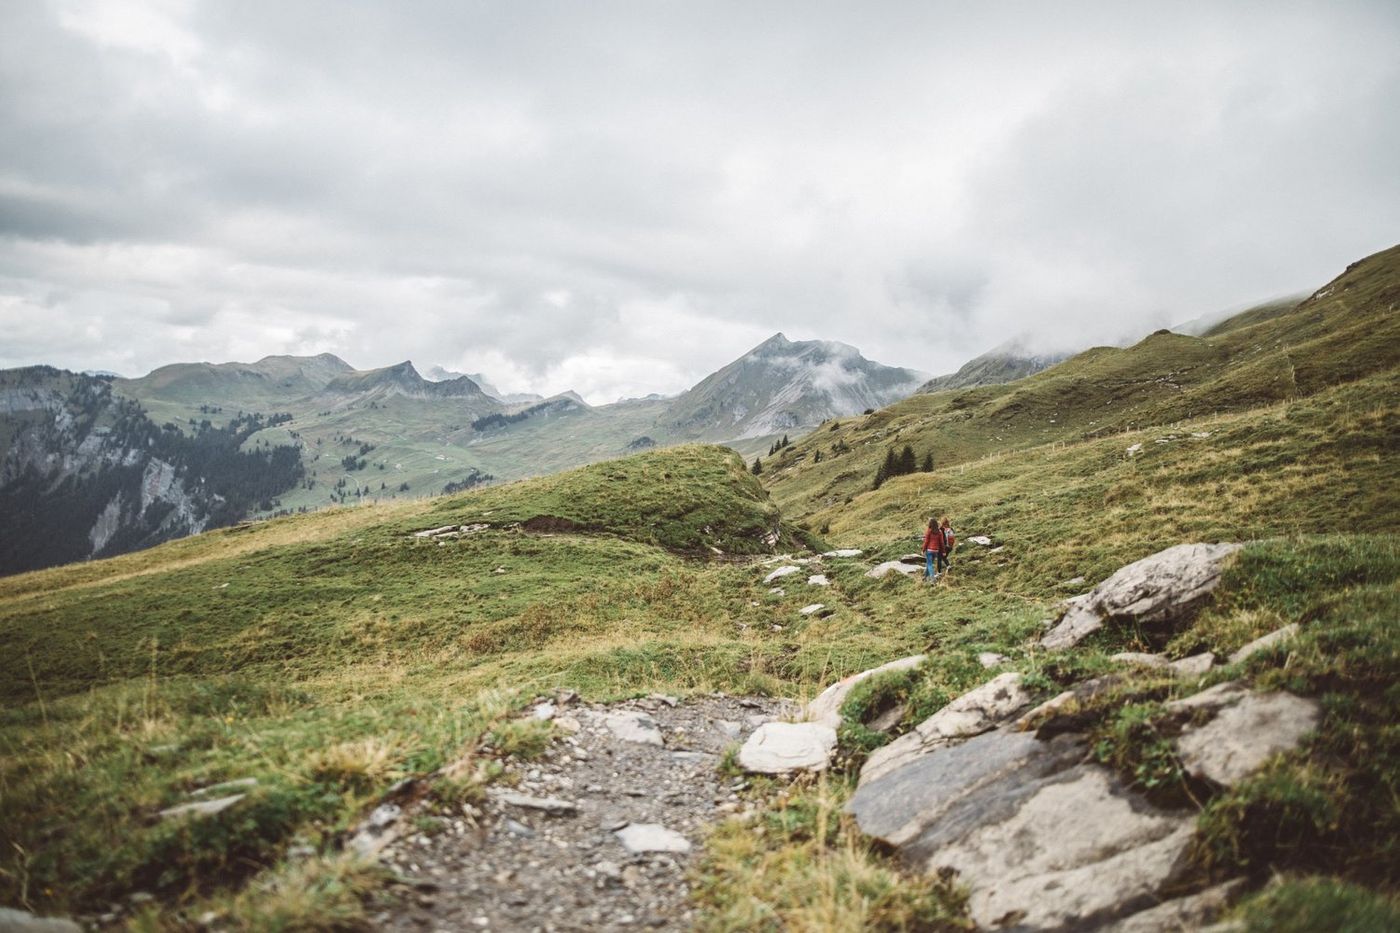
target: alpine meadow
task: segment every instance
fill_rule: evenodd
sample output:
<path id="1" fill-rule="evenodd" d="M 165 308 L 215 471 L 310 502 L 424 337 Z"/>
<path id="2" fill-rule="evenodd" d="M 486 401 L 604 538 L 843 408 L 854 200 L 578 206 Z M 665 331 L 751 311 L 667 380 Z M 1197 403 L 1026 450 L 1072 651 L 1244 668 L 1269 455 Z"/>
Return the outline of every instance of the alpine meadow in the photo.
<path id="1" fill-rule="evenodd" d="M 1400 930 L 1400 6 L 1393 0 L 1204 3 L 510 0 L 30 0 L 0 4 L 0 933 L 1389 933 Z"/>
<path id="2" fill-rule="evenodd" d="M 237 524 L 128 554 L 0 578 L 4 706 L 0 719 L 0 899 L 17 908 L 128 929 L 322 929 L 536 923 L 563 897 L 585 926 L 637 921 L 727 930 L 1054 928 L 1176 929 L 1224 916 L 1243 929 L 1382 929 L 1396 926 L 1400 776 L 1400 535 L 1395 462 L 1400 432 L 1400 246 L 1361 260 L 1301 302 L 1235 315 L 1196 337 L 1160 331 L 1127 348 L 1093 348 L 1014 382 L 943 389 L 823 423 L 765 456 L 762 471 L 723 446 L 665 446 L 539 478 Z M 962 777 L 899 792 L 898 776 L 960 754 L 959 775 L 989 766 L 969 755 L 991 741 L 1030 743 L 1019 766 L 979 778 L 988 795 L 1015 777 L 993 805 Z M 1134 813 L 1104 819 L 1094 843 L 1060 827 L 1047 797 L 1095 780 L 1105 789 L 1078 809 L 1131 800 Z M 960 540 L 942 580 L 926 586 L 914 531 L 940 514 L 953 515 Z M 688 813 L 682 856 L 619 846 L 625 827 L 666 823 L 670 808 Z M 976 855 L 1008 824 L 1058 855 L 1050 865 Z M 1194 543 L 1230 542 L 1206 582 L 1152 561 Z M 649 800 L 676 761 L 705 776 L 705 799 Z M 932 468 L 873 481 L 888 453 L 908 446 Z M 539 869 L 506 877 L 475 863 L 524 848 Z M 736 701 L 734 718 L 674 726 L 668 715 Z M 823 728 L 833 737 L 816 760 L 780 759 Z M 613 783 L 569 778 L 601 753 L 612 762 Z M 1113 589 L 1137 561 L 1151 567 L 1122 606 Z M 1116 824 L 1148 814 L 1161 831 L 1114 836 Z M 1096 605 L 1092 626 L 1067 641 L 1061 630 Z M 655 732 L 655 741 L 623 738 L 619 718 Z M 1250 720 L 1251 702 L 1296 704 Z M 660 883 L 675 894 L 649 903 L 643 889 Z M 806 704 L 840 681 L 836 704 Z M 907 658 L 870 677 L 845 677 Z"/>

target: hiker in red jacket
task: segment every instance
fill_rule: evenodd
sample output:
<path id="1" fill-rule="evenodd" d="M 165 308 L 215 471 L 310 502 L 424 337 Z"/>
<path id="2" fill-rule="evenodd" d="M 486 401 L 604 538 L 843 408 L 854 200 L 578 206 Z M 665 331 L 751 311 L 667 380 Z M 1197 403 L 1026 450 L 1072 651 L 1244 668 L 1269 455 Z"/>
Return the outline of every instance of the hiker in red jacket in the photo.
<path id="1" fill-rule="evenodd" d="M 926 579 L 931 582 L 936 581 L 941 571 L 946 571 L 949 565 L 948 557 L 956 541 L 955 535 L 950 526 L 949 519 L 944 517 L 941 523 L 930 517 L 923 541 L 923 549 L 926 559 Z"/>
<path id="2" fill-rule="evenodd" d="M 926 558 L 926 570 L 925 579 L 931 582 L 937 579 L 936 563 L 941 559 L 942 535 L 936 518 L 930 516 L 923 540 L 922 549 Z"/>

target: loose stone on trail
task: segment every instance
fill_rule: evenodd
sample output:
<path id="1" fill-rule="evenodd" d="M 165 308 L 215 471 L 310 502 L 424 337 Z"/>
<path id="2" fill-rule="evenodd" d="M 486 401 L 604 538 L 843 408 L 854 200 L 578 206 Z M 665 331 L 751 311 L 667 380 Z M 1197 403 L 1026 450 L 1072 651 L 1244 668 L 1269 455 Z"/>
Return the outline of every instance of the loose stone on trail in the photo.
<path id="1" fill-rule="evenodd" d="M 820 771 L 826 768 L 837 741 L 836 730 L 829 725 L 813 722 L 796 723 L 770 722 L 759 727 L 740 750 L 738 757 L 740 766 L 751 772 L 778 774 L 799 770 Z"/>
<path id="2" fill-rule="evenodd" d="M 634 823 L 614 832 L 628 852 L 634 853 L 659 852 L 690 852 L 691 843 L 682 835 L 659 824 L 640 824 Z"/>
<path id="3" fill-rule="evenodd" d="M 605 725 L 614 735 L 622 740 L 658 746 L 663 745 L 663 739 L 657 723 L 651 716 L 641 712 L 620 712 L 607 714 L 604 718 Z"/>

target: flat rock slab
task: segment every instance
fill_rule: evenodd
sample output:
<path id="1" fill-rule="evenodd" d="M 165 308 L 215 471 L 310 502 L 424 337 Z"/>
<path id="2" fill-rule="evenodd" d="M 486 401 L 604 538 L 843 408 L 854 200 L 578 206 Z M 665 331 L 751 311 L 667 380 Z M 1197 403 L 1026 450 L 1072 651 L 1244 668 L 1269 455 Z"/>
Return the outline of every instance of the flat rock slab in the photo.
<path id="1" fill-rule="evenodd" d="M 807 721 L 824 723 L 835 729 L 841 724 L 840 709 L 856 685 L 872 677 L 888 673 L 905 671 L 916 667 L 926 659 L 926 655 L 920 654 L 892 661 L 878 667 L 850 675 L 829 686 L 806 706 L 804 714 Z"/>
<path id="2" fill-rule="evenodd" d="M 894 572 L 909 576 L 920 572 L 919 566 L 898 560 L 884 562 L 867 571 L 865 576 L 877 579 L 882 578 L 890 573 Z"/>
<path id="3" fill-rule="evenodd" d="M 1142 625 L 1155 626 L 1187 620 L 1218 585 L 1226 559 L 1242 547 L 1238 544 L 1201 544 L 1178 545 L 1123 567 L 1088 593 L 1071 601 L 1056 625 L 1042 639 L 1043 646 L 1054 650 L 1071 647 L 1110 622 L 1131 620 Z"/>
<path id="4" fill-rule="evenodd" d="M 903 736 L 873 752 L 862 769 L 860 777 L 861 785 L 873 780 L 954 741 L 989 731 L 1031 704 L 1033 696 L 1024 688 L 1020 673 L 1006 672 L 951 702 Z"/>
<path id="5" fill-rule="evenodd" d="M 1252 641 L 1242 647 L 1230 655 L 1228 660 L 1230 664 L 1237 664 L 1259 652 L 1267 650 L 1284 643 L 1295 637 L 1300 629 L 1297 623 L 1292 623 Z"/>
<path id="6" fill-rule="evenodd" d="M 824 558 L 852 558 L 861 556 L 864 552 L 861 549 L 849 548 L 839 549 L 826 552 L 820 555 Z"/>
<path id="7" fill-rule="evenodd" d="M 818 771 L 826 769 L 837 740 L 836 730 L 827 724 L 815 722 L 792 723 L 770 722 L 758 727 L 741 748 L 738 757 L 739 765 L 751 772 L 775 774 L 800 770 Z"/>
<path id="8" fill-rule="evenodd" d="M 663 738 L 657 723 L 651 716 L 641 712 L 617 712 L 607 714 L 603 717 L 605 725 L 617 738 L 628 741 L 658 746 L 663 745 Z"/>
<path id="9" fill-rule="evenodd" d="M 993 543 L 990 537 L 982 535 L 969 536 L 968 541 L 983 547 L 990 547 Z"/>
<path id="10" fill-rule="evenodd" d="M 244 798 L 246 794 L 240 793 L 212 799 L 197 801 L 161 810 L 159 815 L 162 819 L 185 818 L 205 818 L 216 815 L 232 807 Z"/>
<path id="11" fill-rule="evenodd" d="M 807 580 L 808 585 L 825 587 L 829 585 L 829 580 L 825 574 L 815 574 L 809 576 Z"/>
<path id="12" fill-rule="evenodd" d="M 22 910 L 0 907 L 0 933 L 82 933 L 82 928 L 72 920 L 60 917 L 40 917 Z"/>
<path id="13" fill-rule="evenodd" d="M 790 565 L 777 568 L 766 576 L 763 582 L 767 584 L 784 577 L 801 572 L 801 567 Z"/>
<path id="14" fill-rule="evenodd" d="M 1044 743 L 1028 733 L 998 730 L 928 753 L 860 787 L 847 806 L 862 830 L 897 848 L 904 859 L 930 876 L 955 871 L 958 883 L 968 886 L 970 914 L 980 927 L 1014 926 L 1019 929 L 1053 929 L 1096 916 L 1108 917 L 1152 905 L 1157 892 L 1179 875 L 1195 828 L 1190 814 L 1159 810 L 1125 788 L 1108 770 L 1083 763 L 1085 747 L 1079 738 L 1063 735 Z"/>
<path id="15" fill-rule="evenodd" d="M 1322 720 L 1321 707 L 1316 701 L 1299 697 L 1284 691 L 1264 694 L 1249 693 L 1220 709 L 1216 716 L 1203 726 L 1185 728 L 1177 742 L 1178 754 L 1186 771 L 1196 777 L 1209 779 L 1220 785 L 1231 786 L 1255 771 L 1274 755 L 1295 748 L 1307 734 L 1316 731 Z"/>
<path id="16" fill-rule="evenodd" d="M 691 843 L 681 834 L 656 823 L 637 824 L 633 823 L 614 833 L 627 851 L 634 854 L 652 852 L 675 852 L 683 853 L 691 851 Z"/>
<path id="17" fill-rule="evenodd" d="M 826 608 L 824 604 L 818 603 L 802 607 L 799 611 L 800 615 L 809 616 L 822 612 Z"/>
<path id="18" fill-rule="evenodd" d="M 992 652 L 980 652 L 977 657 L 978 661 L 984 669 L 989 669 L 994 668 L 1003 664 L 1010 660 L 1007 656 Z"/>

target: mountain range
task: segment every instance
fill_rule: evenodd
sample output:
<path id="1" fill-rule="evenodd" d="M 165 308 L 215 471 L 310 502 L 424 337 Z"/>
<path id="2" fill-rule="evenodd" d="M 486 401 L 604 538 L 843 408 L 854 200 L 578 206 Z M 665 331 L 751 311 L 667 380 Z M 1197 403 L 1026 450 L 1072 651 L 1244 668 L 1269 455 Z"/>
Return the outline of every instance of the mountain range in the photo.
<path id="1" fill-rule="evenodd" d="M 486 377 L 432 367 L 425 378 L 411 361 L 360 371 L 332 354 L 266 357 L 253 363 L 176 363 L 137 378 L 72 374 L 42 366 L 0 372 L 0 519 L 46 536 L 38 549 L 7 538 L 0 573 L 121 552 L 250 517 L 420 496 L 553 472 L 642 450 L 693 441 L 721 443 L 753 457 L 828 421 L 875 411 L 905 398 L 1014 383 L 1054 367 L 1067 357 L 1040 353 L 1013 339 L 940 377 L 869 361 L 854 347 L 832 341 L 792 341 L 779 332 L 676 397 L 650 396 L 594 406 L 572 391 L 552 396 L 499 392 Z M 1298 306 L 1293 300 L 1262 305 L 1223 320 L 1217 315 L 1191 323 L 1207 337 L 1247 323 L 1272 320 Z M 944 443 L 956 443 L 958 428 L 949 426 Z M 1056 403 L 1036 400 L 1035 411 Z M 1005 402 L 1008 413 L 1025 403 Z"/>
<path id="2" fill-rule="evenodd" d="M 252 363 L 182 363 L 163 366 L 140 378 L 72 374 L 44 367 L 5 371 L 0 419 L 0 515 L 44 531 L 52 546 L 35 550 L 12 539 L 14 553 L 0 557 L 1 572 L 121 552 L 252 516 L 430 494 L 559 470 L 647 448 L 697 440 L 727 443 L 754 453 L 787 433 L 801 433 L 825 420 L 883 406 L 914 391 L 926 375 L 866 360 L 854 347 L 823 341 L 791 341 L 779 333 L 675 398 L 652 396 L 593 407 L 573 391 L 551 396 L 501 393 L 484 377 L 431 368 L 426 379 L 411 361 L 360 371 L 334 355 L 270 356 Z M 245 473 L 258 462 L 270 469 L 267 483 L 251 483 Z M 212 463 L 214 450 L 224 451 L 224 461 Z"/>

